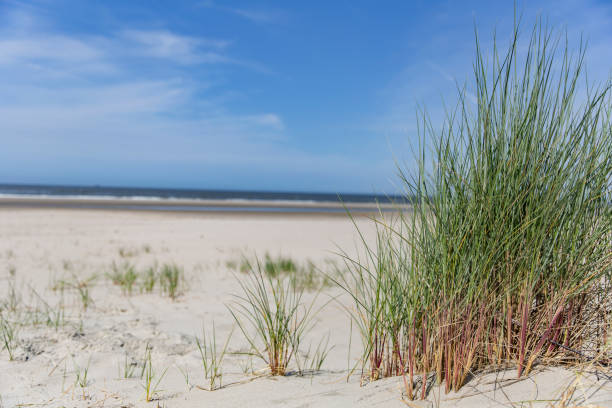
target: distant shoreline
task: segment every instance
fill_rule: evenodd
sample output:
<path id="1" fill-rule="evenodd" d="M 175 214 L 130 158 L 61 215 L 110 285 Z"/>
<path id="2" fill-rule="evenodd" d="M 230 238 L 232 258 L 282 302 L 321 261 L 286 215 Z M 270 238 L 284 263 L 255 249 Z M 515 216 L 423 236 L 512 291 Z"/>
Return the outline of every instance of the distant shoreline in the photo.
<path id="1" fill-rule="evenodd" d="M 256 201 L 277 202 L 312 202 L 335 203 L 339 202 L 352 203 L 385 203 L 406 202 L 405 198 L 399 195 L 354 193 L 334 193 L 298 191 L 273 191 L 239 190 L 187 189 L 101 186 L 48 185 L 6 184 L 0 183 L 0 197 L 30 197 L 39 198 L 54 197 L 70 199 L 87 199 L 91 198 L 108 199 L 161 200 L 202 200 L 252 202 Z"/>
<path id="2" fill-rule="evenodd" d="M 341 214 L 346 215 L 347 211 L 354 215 L 396 211 L 400 208 L 407 208 L 406 199 L 400 196 L 346 193 L 288 192 L 228 190 L 212 190 L 93 186 L 0 184 L 0 208 L 40 208 L 143 211 L 199 213 L 324 214 Z"/>
<path id="3" fill-rule="evenodd" d="M 165 212 L 196 213 L 240 213 L 263 214 L 298 214 L 347 215 L 347 211 L 355 215 L 374 214 L 380 212 L 397 212 L 400 208 L 405 210 L 409 206 L 386 203 L 370 203 L 366 202 L 350 203 L 315 201 L 282 200 L 198 199 L 185 199 L 146 197 L 125 198 L 90 196 L 47 196 L 25 195 L 10 195 L 2 194 L 0 198 L 0 209 L 6 208 L 19 209 L 79 209 L 102 210 L 142 211 Z"/>

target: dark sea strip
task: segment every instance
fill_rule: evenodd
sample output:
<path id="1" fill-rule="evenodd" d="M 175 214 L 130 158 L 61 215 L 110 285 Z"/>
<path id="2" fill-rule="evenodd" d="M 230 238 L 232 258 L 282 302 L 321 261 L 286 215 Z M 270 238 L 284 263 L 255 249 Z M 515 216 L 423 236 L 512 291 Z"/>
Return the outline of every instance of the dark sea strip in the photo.
<path id="1" fill-rule="evenodd" d="M 367 207 L 351 206 L 346 208 L 342 207 L 310 206 L 298 206 L 248 205 L 181 205 L 171 204 L 167 205 L 155 203 L 156 204 L 135 204 L 111 202 L 108 203 L 92 202 L 85 200 L 77 202 L 70 202 L 50 200 L 49 201 L 43 200 L 39 201 L 29 200 L 20 201 L 16 200 L 4 201 L 0 199 L 0 208 L 5 207 L 16 208 L 50 208 L 83 209 L 118 210 L 139 211 L 195 212 L 214 213 L 214 212 L 229 213 L 264 213 L 309 214 L 345 214 L 347 210 L 351 213 L 362 213 L 393 212 L 398 210 L 393 207 Z"/>
<path id="2" fill-rule="evenodd" d="M 214 200 L 229 200 L 293 201 L 314 202 L 374 203 L 384 204 L 405 202 L 404 197 L 393 195 L 373 194 L 337 193 L 295 192 L 251 191 L 181 189 L 180 189 L 92 186 L 31 185 L 11 184 L 0 184 L 0 195 L 16 196 L 65 197 L 102 198 L 171 199 Z"/>

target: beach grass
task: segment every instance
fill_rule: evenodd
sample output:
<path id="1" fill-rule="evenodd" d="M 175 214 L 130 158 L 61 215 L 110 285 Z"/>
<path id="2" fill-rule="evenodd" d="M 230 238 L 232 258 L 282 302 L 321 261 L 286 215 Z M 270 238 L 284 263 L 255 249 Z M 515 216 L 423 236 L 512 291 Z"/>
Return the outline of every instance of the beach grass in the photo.
<path id="1" fill-rule="evenodd" d="M 213 321 L 212 328 L 212 334 L 207 335 L 205 328 L 202 329 L 202 339 L 197 336 L 195 338 L 196 345 L 200 354 L 204 377 L 208 382 L 208 387 L 204 389 L 209 391 L 213 391 L 223 386 L 222 382 L 223 374 L 223 363 L 233 331 L 231 331 L 221 349 L 218 348 L 215 324 Z"/>
<path id="2" fill-rule="evenodd" d="M 268 277 L 275 278 L 292 277 L 291 281 L 295 288 L 310 291 L 317 291 L 327 287 L 333 286 L 333 279 L 329 277 L 342 272 L 331 260 L 327 260 L 325 269 L 318 266 L 311 260 L 300 262 L 288 256 L 282 255 L 273 256 L 266 252 L 262 261 L 261 261 L 264 272 Z M 249 273 L 254 262 L 244 255 L 239 263 L 233 260 L 227 261 L 225 266 L 231 269 L 237 269 L 244 273 Z"/>
<path id="3" fill-rule="evenodd" d="M 135 265 L 127 261 L 119 263 L 113 262 L 111 265 L 111 272 L 107 273 L 107 276 L 111 281 L 114 285 L 120 286 L 125 295 L 131 295 L 133 291 L 134 284 L 138 278 Z"/>
<path id="4" fill-rule="evenodd" d="M 118 363 L 118 368 L 119 378 L 127 379 L 134 378 L 136 373 L 137 365 L 128 355 L 126 351 L 123 361 Z"/>
<path id="5" fill-rule="evenodd" d="M 86 311 L 93 301 L 90 290 L 92 286 L 96 283 L 98 276 L 94 274 L 86 278 L 81 278 L 72 270 L 68 278 L 57 281 L 53 287 L 53 289 L 63 291 L 67 289 L 71 290 L 77 293 L 79 301 L 83 310 Z M 72 266 L 65 267 L 66 270 L 71 270 Z"/>
<path id="6" fill-rule="evenodd" d="M 177 298 L 179 294 L 179 285 L 183 276 L 183 270 L 178 266 L 174 264 L 163 264 L 159 276 L 160 285 L 162 289 L 162 292 L 166 293 L 173 300 Z"/>
<path id="7" fill-rule="evenodd" d="M 314 302 L 309 305 L 303 305 L 302 300 L 304 289 L 296 288 L 293 275 L 285 278 L 273 277 L 266 273 L 265 263 L 258 261 L 255 265 L 250 265 L 250 271 L 245 278 L 237 279 L 242 291 L 242 295 L 235 295 L 235 301 L 228 307 L 242 333 L 248 342 L 251 350 L 249 354 L 259 358 L 265 362 L 273 376 L 286 374 L 289 364 L 298 351 L 305 333 L 311 326 L 312 322 Z"/>
<path id="8" fill-rule="evenodd" d="M 152 293 L 154 289 L 156 283 L 159 278 L 159 274 L 156 266 L 151 266 L 141 273 L 141 290 L 147 293 Z"/>
<path id="9" fill-rule="evenodd" d="M 140 287 L 140 291 L 144 293 L 152 293 L 156 285 L 159 285 L 160 293 L 168 296 L 174 300 L 180 295 L 181 285 L 184 275 L 183 269 L 177 265 L 172 263 L 167 263 L 160 266 L 156 263 L 139 272 L 136 268 L 136 266 L 128 261 L 124 261 L 120 263 L 113 262 L 111 265 L 111 272 L 107 273 L 106 275 L 114 285 L 119 286 L 124 294 L 128 295 L 132 295 L 135 286 Z"/>
<path id="10" fill-rule="evenodd" d="M 141 378 L 143 382 L 141 385 L 145 393 L 145 401 L 149 402 L 153 400 L 154 396 L 162 390 L 159 387 L 161 382 L 165 376 L 167 368 L 160 373 L 156 372 L 153 366 L 152 349 L 147 343 L 145 350 L 145 355 L 141 374 Z"/>
<path id="11" fill-rule="evenodd" d="M 85 389 L 89 383 L 88 375 L 91 361 L 91 357 L 87 362 L 87 365 L 81 367 L 77 363 L 73 361 L 74 366 L 75 380 L 74 385 L 80 387 L 84 398 L 85 396 Z"/>
<path id="12" fill-rule="evenodd" d="M 314 349 L 313 351 L 312 346 L 307 350 L 306 354 L 307 358 L 305 362 L 304 366 L 309 372 L 314 373 L 320 371 L 330 352 L 333 350 L 334 346 L 329 344 L 330 338 L 329 334 L 321 338 Z"/>
<path id="13" fill-rule="evenodd" d="M 612 213 L 612 147 L 610 83 L 599 87 L 584 85 L 585 46 L 572 51 L 565 39 L 538 22 L 526 43 L 519 39 L 519 26 L 515 28 L 507 49 L 502 52 L 495 41 L 491 50 L 484 51 L 477 37 L 473 82 L 459 89 L 457 107 L 448 111 L 444 123 L 432 123 L 425 112 L 419 119 L 420 142 L 414 171 L 400 169 L 400 177 L 413 211 L 376 218 L 377 240 L 372 246 L 365 243 L 363 257 L 343 256 L 350 272 L 336 280 L 354 298 L 353 319 L 358 323 L 364 346 L 362 357 L 368 378 L 402 375 L 407 398 L 426 398 L 429 378 L 434 378 L 448 391 L 460 389 L 473 374 L 485 368 L 515 367 L 518 378 L 527 374 L 535 364 L 574 364 L 580 361 L 579 351 L 589 349 L 592 355 L 602 355 L 607 323 L 612 315 L 611 249 Z"/>
<path id="14" fill-rule="evenodd" d="M 14 354 L 18 343 L 17 334 L 17 325 L 0 314 L 0 340 L 2 345 L 2 349 L 7 351 L 9 357 L 9 361 L 14 361 Z"/>
<path id="15" fill-rule="evenodd" d="M 66 324 L 66 316 L 64 298 L 63 285 L 59 285 L 55 284 L 53 288 L 61 287 L 60 292 L 60 299 L 54 306 L 50 305 L 37 291 L 31 288 L 31 293 L 38 303 L 31 314 L 33 324 L 37 324 L 42 320 L 48 327 L 52 327 L 57 331 L 58 329 Z M 38 306 L 42 303 L 42 311 Z"/>

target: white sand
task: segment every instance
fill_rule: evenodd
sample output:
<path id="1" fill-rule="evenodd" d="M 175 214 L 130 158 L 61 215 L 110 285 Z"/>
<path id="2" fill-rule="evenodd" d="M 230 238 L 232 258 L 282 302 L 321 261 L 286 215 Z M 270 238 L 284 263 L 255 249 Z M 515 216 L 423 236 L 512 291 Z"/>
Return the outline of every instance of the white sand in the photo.
<path id="1" fill-rule="evenodd" d="M 0 294 L 8 301 L 10 270 L 14 271 L 17 292 L 21 298 L 20 309 L 45 309 L 42 299 L 53 309 L 59 301 L 59 292 L 51 289 L 55 280 L 69 277 L 73 273 L 82 279 L 98 274 L 91 293 L 94 304 L 83 313 L 75 291 L 65 291 L 66 324 L 56 330 L 44 324 L 19 328 L 15 361 L 9 361 L 6 349 L 0 352 L 0 406 L 106 407 L 149 406 L 186 407 L 297 407 L 320 406 L 358 407 L 403 407 L 400 378 L 391 378 L 360 386 L 359 374 L 347 379 L 347 367 L 358 357 L 360 342 L 356 332 L 352 335 L 352 351 L 349 358 L 350 320 L 339 303 L 332 302 L 320 313 L 314 329 L 308 333 L 306 343 L 315 343 L 328 334 L 333 347 L 320 373 L 314 375 L 259 378 L 242 370 L 251 365 L 256 372 L 263 372 L 264 363 L 238 354 L 228 354 L 224 363 L 223 389 L 211 392 L 198 389 L 205 383 L 193 336 L 200 333 L 203 322 L 210 326 L 214 319 L 220 343 L 224 340 L 234 324 L 226 306 L 240 290 L 236 278 L 242 276 L 225 265 L 227 261 L 239 261 L 241 254 L 284 254 L 302 262 L 309 260 L 323 266 L 328 259 L 339 259 L 333 254 L 337 245 L 353 254 L 359 238 L 352 223 L 343 216 L 299 215 L 216 215 L 82 210 L 20 209 L 0 209 Z M 480 375 L 465 386 L 460 394 L 445 395 L 435 387 L 427 398 L 435 405 L 474 407 L 503 406 L 549 406 L 577 378 L 575 373 L 559 369 L 538 371 L 520 382 L 514 382 L 515 372 Z M 104 276 L 113 261 L 121 262 L 126 259 L 142 269 L 154 263 L 174 262 L 185 269 L 187 289 L 175 302 L 158 293 L 125 295 Z M 139 363 L 148 342 L 153 347 L 152 360 L 157 374 L 167 369 L 154 402 L 145 402 L 141 378 L 125 379 L 120 378 L 125 355 Z M 576 405 L 612 406 L 612 383 L 587 374 L 581 377 L 574 394 Z M 247 350 L 246 340 L 236 330 L 228 347 L 231 353 Z M 322 304 L 338 294 L 341 303 L 350 305 L 338 289 L 326 289 L 316 302 Z M 83 389 L 74 385 L 77 367 L 88 368 L 87 386 Z M 356 220 L 369 240 L 373 238 L 373 226 L 364 218 Z M 186 383 L 183 373 L 188 373 L 190 386 Z"/>

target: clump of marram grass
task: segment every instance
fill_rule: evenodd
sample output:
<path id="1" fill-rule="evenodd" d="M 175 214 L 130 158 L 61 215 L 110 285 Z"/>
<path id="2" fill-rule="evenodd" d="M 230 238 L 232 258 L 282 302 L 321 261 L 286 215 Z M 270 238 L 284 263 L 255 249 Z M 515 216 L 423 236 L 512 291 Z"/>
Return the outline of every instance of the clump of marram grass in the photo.
<path id="1" fill-rule="evenodd" d="M 178 266 L 174 264 L 165 264 L 161 267 L 161 271 L 159 275 L 160 285 L 163 293 L 167 294 L 173 300 L 177 298 L 180 293 L 179 288 L 180 283 L 183 276 L 183 270 Z"/>
<path id="2" fill-rule="evenodd" d="M 91 356 L 88 360 L 87 365 L 83 367 L 80 366 L 73 360 L 75 377 L 74 387 L 80 387 L 84 400 L 86 397 L 85 388 L 89 385 L 89 381 L 88 377 L 91 360 Z"/>
<path id="3" fill-rule="evenodd" d="M 75 291 L 77 294 L 83 310 L 86 311 L 93 302 L 90 292 L 91 287 L 94 285 L 98 278 L 96 274 L 91 275 L 87 278 L 81 278 L 75 273 L 71 271 L 70 277 L 56 281 L 52 288 L 54 290 L 58 290 L 62 292 L 67 289 Z"/>
<path id="4" fill-rule="evenodd" d="M 315 373 L 320 371 L 329 353 L 334 347 L 329 345 L 330 336 L 329 334 L 321 339 L 314 350 L 313 350 L 311 345 L 305 354 L 306 356 L 304 367 L 311 373 Z"/>
<path id="5" fill-rule="evenodd" d="M 36 307 L 30 312 L 31 324 L 36 325 L 40 323 L 43 323 L 50 327 L 54 328 L 56 331 L 61 327 L 66 324 L 66 319 L 64 297 L 63 285 L 57 283 L 52 287 L 56 290 L 60 290 L 60 298 L 55 306 L 51 306 L 34 288 L 30 288 L 32 296 L 36 299 L 37 303 Z M 38 306 L 42 305 L 42 309 L 43 310 Z"/>
<path id="6" fill-rule="evenodd" d="M 273 376 L 285 374 L 292 359 L 297 353 L 305 333 L 312 327 L 313 307 L 314 301 L 308 306 L 302 304 L 303 289 L 297 289 L 292 281 L 295 277 L 279 278 L 273 278 L 265 273 L 265 267 L 262 263 L 257 262 L 246 277 L 238 280 L 242 290 L 242 294 L 236 296 L 229 309 L 239 328 L 249 344 L 250 350 L 249 354 L 259 358 L 265 362 Z"/>
<path id="7" fill-rule="evenodd" d="M 546 30 L 537 24 L 526 49 L 519 55 L 518 28 L 514 32 L 508 51 L 501 56 L 495 46 L 487 62 L 477 40 L 473 104 L 465 89 L 459 93 L 459 102 L 441 127 L 423 115 L 420 130 L 422 140 L 415 173 L 400 172 L 412 210 L 386 220 L 382 215 L 377 219 L 378 239 L 374 246 L 365 245 L 365 255 L 360 258 L 344 257 L 351 272 L 337 279 L 355 300 L 354 320 L 358 321 L 364 345 L 363 361 L 371 379 L 402 374 L 408 398 L 425 397 L 431 375 L 448 391 L 460 389 L 469 375 L 487 367 L 516 366 L 518 377 L 528 373 L 535 363 L 573 364 L 582 357 L 573 351 L 590 350 L 590 355 L 601 355 L 607 319 L 612 315 L 611 293 L 612 237 L 612 141 L 610 84 L 578 93 L 585 53 L 582 45 L 574 56 Z"/>
<path id="8" fill-rule="evenodd" d="M 145 394 L 145 401 L 149 402 L 153 400 L 154 396 L 160 391 L 159 386 L 167 371 L 167 368 L 162 371 L 161 374 L 157 373 L 153 367 L 152 353 L 151 355 L 152 348 L 147 343 L 141 375 L 143 382 L 141 386 L 144 390 Z"/>
<path id="9" fill-rule="evenodd" d="M 17 324 L 8 320 L 0 312 L 0 341 L 2 345 L 2 350 L 6 350 L 9 357 L 9 361 L 12 361 L 14 358 L 14 353 L 18 343 L 17 336 Z"/>
<path id="10" fill-rule="evenodd" d="M 180 295 L 182 282 L 184 274 L 182 268 L 174 264 L 164 264 L 160 267 L 156 263 L 140 272 L 137 271 L 135 265 L 127 261 L 120 263 L 113 262 L 111 266 L 111 272 L 106 274 L 113 284 L 121 287 L 123 293 L 129 295 L 133 293 L 134 286 L 138 284 L 141 292 L 148 293 L 152 293 L 157 283 L 159 283 L 160 293 L 167 295 L 174 300 Z"/>
<path id="11" fill-rule="evenodd" d="M 127 261 L 118 264 L 113 261 L 111 265 L 111 272 L 107 273 L 107 276 L 111 281 L 114 285 L 120 286 L 124 294 L 131 295 L 133 290 L 133 287 L 138 277 L 135 266 Z"/>
<path id="12" fill-rule="evenodd" d="M 212 335 L 207 336 L 205 328 L 202 328 L 202 336 L 201 340 L 197 335 L 195 338 L 196 345 L 200 354 L 204 377 L 208 382 L 208 387 L 198 387 L 209 391 L 213 391 L 222 387 L 223 370 L 222 366 L 233 331 L 229 334 L 221 350 L 217 347 L 216 330 L 213 321 L 212 328 Z"/>
<path id="13" fill-rule="evenodd" d="M 273 278 L 275 278 L 283 274 L 293 274 L 297 272 L 298 268 L 296 264 L 292 258 L 286 257 L 280 255 L 276 258 L 272 258 L 267 252 L 264 258 L 264 270 L 267 275 Z"/>
<path id="14" fill-rule="evenodd" d="M 290 281 L 298 288 L 313 291 L 319 290 L 333 285 L 333 280 L 329 277 L 338 274 L 340 270 L 326 261 L 327 270 L 322 270 L 315 265 L 315 263 L 309 260 L 304 263 L 299 263 L 290 257 L 281 255 L 274 257 L 265 252 L 262 268 L 267 276 L 273 278 L 278 278 L 290 276 L 294 279 Z M 230 269 L 238 269 L 243 273 L 249 273 L 251 270 L 251 261 L 244 256 L 239 264 L 234 261 L 230 261 L 226 262 L 226 266 Z"/>
<path id="15" fill-rule="evenodd" d="M 159 276 L 156 266 L 152 266 L 144 270 L 141 274 L 141 291 L 148 293 L 152 293 Z"/>
<path id="16" fill-rule="evenodd" d="M 123 360 L 118 363 L 118 378 L 127 379 L 134 378 L 136 375 L 137 363 L 133 359 L 128 356 L 127 352 L 126 352 Z"/>
<path id="17" fill-rule="evenodd" d="M 118 250 L 118 253 L 121 258 L 126 258 L 135 257 L 139 253 L 138 249 L 120 247 Z M 150 252 L 150 247 L 149 250 Z"/>
<path id="18" fill-rule="evenodd" d="M 0 303 L 0 310 L 7 310 L 11 312 L 15 312 L 21 302 L 21 297 L 16 288 L 16 281 L 14 277 L 8 280 L 8 292 L 5 298 Z"/>

